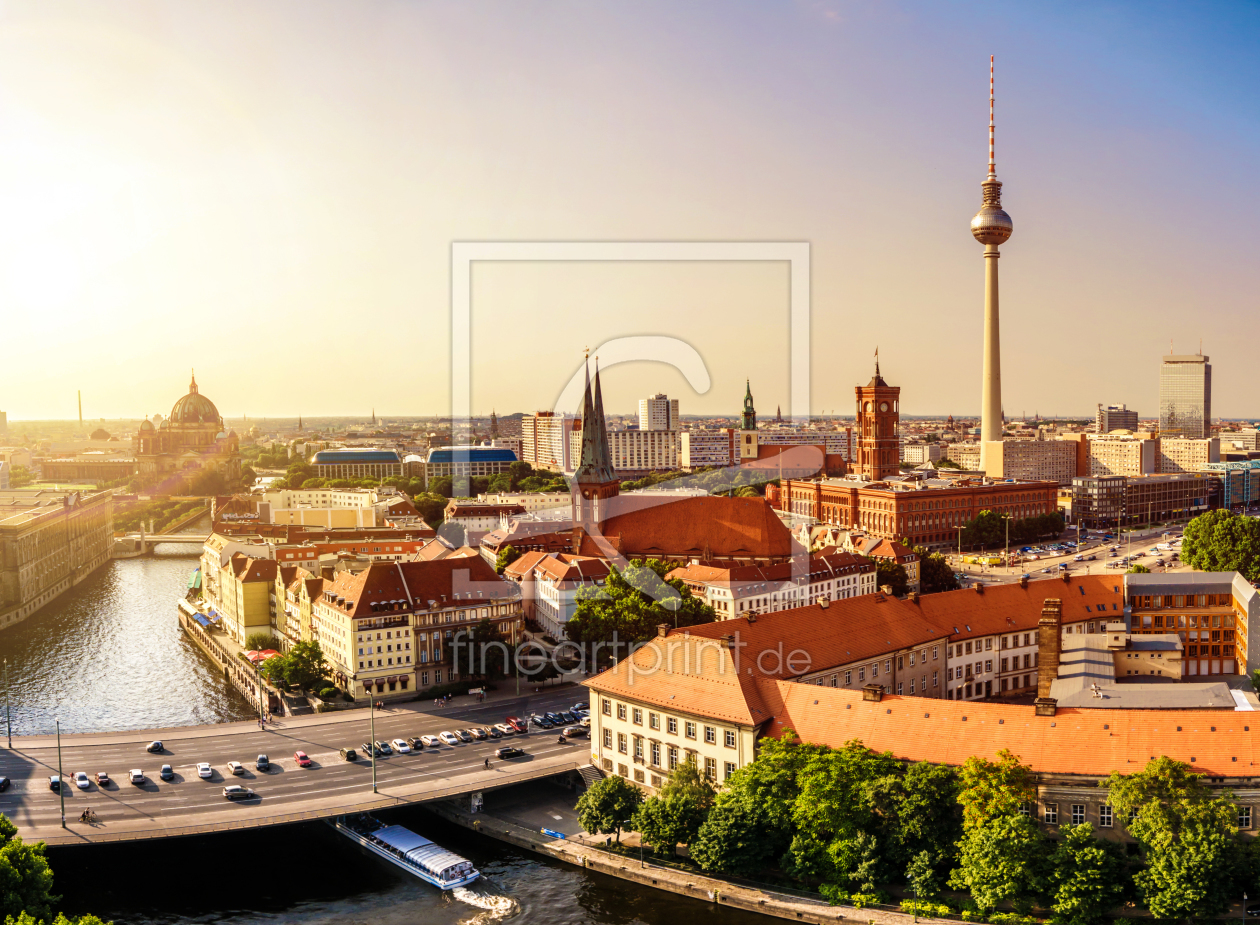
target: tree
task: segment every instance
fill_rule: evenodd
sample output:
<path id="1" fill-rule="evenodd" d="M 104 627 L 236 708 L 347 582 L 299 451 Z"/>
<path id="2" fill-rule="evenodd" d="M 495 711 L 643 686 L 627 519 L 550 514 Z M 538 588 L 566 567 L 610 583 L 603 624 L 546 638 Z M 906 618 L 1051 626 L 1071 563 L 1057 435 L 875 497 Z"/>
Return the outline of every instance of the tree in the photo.
<path id="1" fill-rule="evenodd" d="M 1078 825 L 1063 825 L 1059 832 L 1061 837 L 1049 859 L 1049 876 L 1050 896 L 1057 921 L 1069 925 L 1090 925 L 1101 920 L 1107 912 L 1121 901 L 1124 891 L 1123 871 L 1124 863 L 1115 843 L 1103 841 L 1095 837 L 1090 822 Z"/>
<path id="2" fill-rule="evenodd" d="M 613 775 L 598 781 L 580 797 L 576 807 L 579 823 L 585 831 L 595 834 L 615 834 L 619 844 L 622 829 L 628 826 L 643 799 L 643 792 L 633 784 L 620 776 Z"/>
<path id="3" fill-rule="evenodd" d="M 1042 836 L 1031 818 L 1017 814 L 993 816 L 964 826 L 964 838 L 959 842 L 958 865 L 951 874 L 949 882 L 953 888 L 969 890 L 978 907 L 986 913 L 1002 902 L 1012 902 L 1018 911 L 1026 909 L 1044 884 L 1039 872 L 1044 851 Z"/>
<path id="4" fill-rule="evenodd" d="M 905 596 L 909 589 L 909 582 L 908 575 L 904 566 L 892 559 L 880 557 L 875 559 L 877 586 L 881 588 L 889 586 L 893 595 L 899 597 Z"/>
<path id="5" fill-rule="evenodd" d="M 959 784 L 958 802 L 962 805 L 964 826 L 981 823 L 1000 816 L 1018 815 L 1023 807 L 1035 799 L 1036 791 L 1030 768 L 1020 762 L 1018 757 L 1005 748 L 997 753 L 998 761 L 992 762 L 975 756 L 969 757 L 959 771 Z"/>
<path id="6" fill-rule="evenodd" d="M 935 467 L 939 469 L 946 469 L 961 470 L 962 466 L 953 460 L 946 457 L 942 457 L 934 462 Z"/>
<path id="7" fill-rule="evenodd" d="M 504 570 L 519 558 L 521 554 L 511 545 L 502 546 L 496 558 L 496 572 L 502 574 Z"/>
<path id="8" fill-rule="evenodd" d="M 314 640 L 296 643 L 287 653 L 273 657 L 262 663 L 259 670 L 270 680 L 278 685 L 293 685 L 303 689 L 310 689 L 325 678 L 329 670 L 319 642 Z"/>
<path id="9" fill-rule="evenodd" d="M 244 486 L 248 487 L 253 485 L 257 477 L 256 471 L 252 468 L 248 466 L 243 466 L 241 469 L 241 480 Z"/>
<path id="10" fill-rule="evenodd" d="M 498 494 L 512 491 L 511 476 L 507 473 L 498 473 L 489 480 L 488 492 Z"/>
<path id="11" fill-rule="evenodd" d="M 437 529 L 437 536 L 456 548 L 467 545 L 468 540 L 466 528 L 460 523 L 453 521 L 449 521 L 441 524 Z"/>
<path id="12" fill-rule="evenodd" d="M 713 609 L 694 596 L 680 580 L 665 581 L 664 577 L 673 567 L 669 562 L 650 560 L 631 560 L 624 572 L 612 569 L 603 587 L 587 587 L 579 590 L 574 616 L 565 624 L 566 637 L 587 650 L 587 664 L 593 668 L 608 664 L 623 653 L 625 644 L 641 643 L 655 636 L 659 623 L 683 628 L 715 620 Z"/>
<path id="13" fill-rule="evenodd" d="M 1141 772 L 1126 776 L 1115 772 L 1099 785 L 1107 788 L 1109 802 L 1142 848 L 1147 866 L 1133 878 L 1152 915 L 1159 917 L 1211 917 L 1225 911 L 1231 898 L 1236 874 L 1243 866 L 1243 859 L 1237 837 L 1235 808 L 1228 793 L 1218 796 L 1202 784 L 1202 775 L 1193 772 L 1187 764 L 1162 756 L 1149 762 Z"/>
<path id="14" fill-rule="evenodd" d="M 905 871 L 906 880 L 917 900 L 928 899 L 934 899 L 939 895 L 940 887 L 936 872 L 935 859 L 930 851 L 924 850 L 915 855 Z"/>
<path id="15" fill-rule="evenodd" d="M 507 675 L 510 662 L 510 655 L 507 636 L 498 630 L 497 624 L 492 623 L 488 618 L 479 621 L 468 636 L 466 645 L 470 654 L 468 661 L 467 668 L 469 674 L 489 680 L 499 680 Z"/>
<path id="16" fill-rule="evenodd" d="M 677 766 L 656 794 L 644 801 L 637 811 L 632 822 L 633 828 L 659 852 L 670 856 L 674 855 L 679 843 L 691 843 L 696 837 L 714 803 L 714 787 L 699 771 L 694 756 L 689 757 Z"/>
<path id="17" fill-rule="evenodd" d="M 960 586 L 953 569 L 944 555 L 929 550 L 921 546 L 912 546 L 913 550 L 919 559 L 920 591 L 924 594 L 958 590 Z M 902 539 L 903 545 L 911 546 L 910 541 Z"/>
<path id="18" fill-rule="evenodd" d="M 89 914 L 78 917 L 66 917 L 64 913 L 59 913 L 55 919 L 51 921 L 48 925 L 112 925 L 112 923 L 106 923 L 97 916 Z M 10 915 L 5 918 L 4 925 L 45 925 L 45 920 L 37 918 L 23 911 L 16 917 Z"/>
<path id="19" fill-rule="evenodd" d="M 25 487 L 34 481 L 34 475 L 30 468 L 23 466 L 13 466 L 10 476 L 10 487 L 17 488 Z"/>
<path id="20" fill-rule="evenodd" d="M 430 493 L 423 493 L 412 496 L 412 503 L 421 517 L 432 527 L 436 527 L 442 523 L 447 499 L 441 495 Z"/>
<path id="21" fill-rule="evenodd" d="M 269 649 L 279 650 L 279 645 L 274 636 L 266 632 L 258 632 L 250 635 L 246 638 L 244 645 L 247 650 L 255 650 L 259 651 Z"/>
<path id="22" fill-rule="evenodd" d="M 1189 522 L 1185 530 L 1181 555 L 1183 560 L 1197 570 L 1229 572 L 1238 571 L 1250 582 L 1260 581 L 1260 521 L 1222 509 L 1201 514 Z"/>
<path id="23" fill-rule="evenodd" d="M 762 739 L 756 760 L 735 772 L 727 781 L 689 851 L 690 856 L 705 869 L 736 874 L 752 874 L 787 853 L 797 831 L 793 813 L 800 792 L 800 774 L 812 758 L 827 751 L 826 747 L 804 744 L 789 731 L 777 739 Z"/>
<path id="24" fill-rule="evenodd" d="M 935 867 L 948 870 L 955 846 L 962 833 L 957 801 L 959 788 L 958 776 L 953 768 L 928 762 L 918 762 L 896 768 L 893 773 L 878 778 L 867 787 L 868 797 L 881 823 L 884 846 L 891 867 L 898 871 L 926 852 Z"/>
<path id="25" fill-rule="evenodd" d="M 1142 564 L 1136 563 L 1127 568 L 1126 574 L 1141 574 L 1150 573 L 1150 569 Z"/>
<path id="26" fill-rule="evenodd" d="M 5 816 L 0 816 L 0 913 L 7 917 L 16 917 L 26 913 L 39 920 L 51 917 L 51 906 L 61 898 L 52 894 L 53 873 L 46 859 L 44 843 L 27 844 L 17 834 L 17 827 Z"/>

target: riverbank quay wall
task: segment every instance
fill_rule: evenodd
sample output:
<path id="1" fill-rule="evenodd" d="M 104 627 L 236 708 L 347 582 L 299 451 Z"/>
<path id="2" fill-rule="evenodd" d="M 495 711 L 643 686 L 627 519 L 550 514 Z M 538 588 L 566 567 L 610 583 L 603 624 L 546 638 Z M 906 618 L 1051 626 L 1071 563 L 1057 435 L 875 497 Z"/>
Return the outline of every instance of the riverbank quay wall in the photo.
<path id="1" fill-rule="evenodd" d="M 787 920 L 808 923 L 860 922 L 878 925 L 910 925 L 914 922 L 957 925 L 956 921 L 921 916 L 916 919 L 911 915 L 866 907 L 859 909 L 791 895 L 787 893 L 744 886 L 723 880 L 620 856 L 578 841 L 554 838 L 507 822 L 485 813 L 470 813 L 452 800 L 430 803 L 425 808 L 442 819 L 522 849 L 642 886 L 675 894 L 713 905 L 725 906 Z"/>
<path id="2" fill-rule="evenodd" d="M 84 580 L 110 559 L 113 542 L 113 494 L 107 491 L 93 492 L 30 490 L 0 491 L 0 629 L 24 620 Z"/>
<path id="3" fill-rule="evenodd" d="M 266 697 L 266 710 L 278 715 L 288 715 L 292 712 L 283 696 L 266 682 L 261 682 L 252 664 L 234 654 L 239 648 L 230 639 L 203 626 L 193 618 L 195 611 L 187 601 L 179 601 L 177 605 L 178 620 L 182 629 L 192 640 L 218 667 L 226 678 L 258 711 L 261 697 Z"/>

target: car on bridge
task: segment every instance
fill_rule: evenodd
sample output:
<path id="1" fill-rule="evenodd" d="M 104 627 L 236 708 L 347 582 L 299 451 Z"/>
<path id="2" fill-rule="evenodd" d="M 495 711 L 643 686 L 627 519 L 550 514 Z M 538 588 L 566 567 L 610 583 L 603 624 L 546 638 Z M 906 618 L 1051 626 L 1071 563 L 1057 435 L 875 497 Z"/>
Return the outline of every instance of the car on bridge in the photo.
<path id="1" fill-rule="evenodd" d="M 589 728 L 576 724 L 565 727 L 562 732 L 564 736 L 569 738 L 582 737 L 589 735 Z"/>
<path id="2" fill-rule="evenodd" d="M 299 768 L 308 768 L 312 766 L 312 761 L 304 751 L 299 750 L 294 752 L 294 759 Z"/>
<path id="3" fill-rule="evenodd" d="M 469 743 L 473 741 L 473 736 L 469 730 L 465 729 L 458 729 L 453 732 L 462 742 Z"/>
<path id="4" fill-rule="evenodd" d="M 165 750 L 163 743 L 159 740 L 154 740 L 146 747 L 146 751 L 152 753 L 160 753 Z"/>
<path id="5" fill-rule="evenodd" d="M 507 723 L 499 723 L 493 727 L 500 735 L 507 736 L 515 734 L 517 730 L 512 726 Z"/>
<path id="6" fill-rule="evenodd" d="M 369 742 L 364 742 L 361 746 L 361 750 L 365 756 L 370 758 L 375 757 L 382 757 L 383 753 L 380 748 Z"/>
<path id="7" fill-rule="evenodd" d="M 420 736 L 415 736 L 406 740 L 408 744 L 413 751 L 418 751 L 424 748 L 424 742 Z"/>
<path id="8" fill-rule="evenodd" d="M 411 752 L 411 748 L 406 739 L 400 737 L 395 739 L 390 743 L 393 750 L 400 754 L 408 754 Z"/>
<path id="9" fill-rule="evenodd" d="M 244 772 L 244 767 L 239 761 L 229 761 L 227 764 L 227 768 L 232 775 L 242 775 Z"/>
<path id="10" fill-rule="evenodd" d="M 527 720 L 519 717 L 510 716 L 506 718 L 505 723 L 511 727 L 517 733 L 526 733 L 528 730 L 528 724 Z"/>
<path id="11" fill-rule="evenodd" d="M 80 771 L 74 773 L 73 778 L 75 785 L 80 789 L 86 790 L 90 788 L 90 780 L 86 772 Z"/>
<path id="12" fill-rule="evenodd" d="M 485 729 L 481 727 L 471 727 L 468 731 L 474 740 L 483 740 L 487 739 L 488 735 Z"/>
<path id="13" fill-rule="evenodd" d="M 380 755 L 387 757 L 392 755 L 393 751 L 388 743 L 384 741 L 377 741 L 374 745 L 379 749 Z"/>
<path id="14" fill-rule="evenodd" d="M 213 775 L 213 769 L 209 762 L 201 762 L 196 765 L 199 778 L 210 779 Z"/>
<path id="15" fill-rule="evenodd" d="M 421 739 L 424 746 L 434 748 L 440 747 L 442 743 L 440 738 L 435 735 L 422 735 Z"/>
<path id="16" fill-rule="evenodd" d="M 546 729 L 553 728 L 554 724 L 542 714 L 534 714 L 529 717 L 529 722 L 541 728 Z"/>
<path id="17" fill-rule="evenodd" d="M 503 760 L 517 758 L 525 756 L 526 752 L 521 748 L 513 746 L 504 746 L 496 750 L 496 757 Z"/>
<path id="18" fill-rule="evenodd" d="M 345 761 L 357 761 L 358 755 L 354 748 L 341 748 L 338 755 Z"/>
<path id="19" fill-rule="evenodd" d="M 256 796 L 255 791 L 240 785 L 229 785 L 224 787 L 222 792 L 225 799 L 232 800 L 249 799 Z"/>
<path id="20" fill-rule="evenodd" d="M 438 738 L 445 744 L 452 746 L 460 744 L 460 741 L 456 735 L 449 731 L 444 731 L 439 733 Z"/>
<path id="21" fill-rule="evenodd" d="M 132 769 L 128 771 L 129 782 L 136 786 L 143 785 L 146 781 L 145 775 L 141 769 Z"/>
<path id="22" fill-rule="evenodd" d="M 504 734 L 496 725 L 483 728 L 488 738 L 493 739 L 501 738 Z"/>
<path id="23" fill-rule="evenodd" d="M 0 776 L 0 792 L 7 790 L 9 788 L 11 781 L 7 776 Z"/>
<path id="24" fill-rule="evenodd" d="M 60 777 L 54 774 L 49 776 L 49 789 L 55 792 L 59 792 L 61 785 Z"/>
<path id="25" fill-rule="evenodd" d="M 104 772 L 96 772 L 95 779 L 98 787 L 105 788 L 111 783 L 108 773 Z"/>
<path id="26" fill-rule="evenodd" d="M 256 764 L 256 770 L 264 772 L 268 772 L 271 766 L 268 756 L 264 754 L 257 755 Z"/>
<path id="27" fill-rule="evenodd" d="M 162 780 L 166 781 L 173 780 L 174 776 L 173 767 L 167 763 L 161 766 L 159 775 Z"/>

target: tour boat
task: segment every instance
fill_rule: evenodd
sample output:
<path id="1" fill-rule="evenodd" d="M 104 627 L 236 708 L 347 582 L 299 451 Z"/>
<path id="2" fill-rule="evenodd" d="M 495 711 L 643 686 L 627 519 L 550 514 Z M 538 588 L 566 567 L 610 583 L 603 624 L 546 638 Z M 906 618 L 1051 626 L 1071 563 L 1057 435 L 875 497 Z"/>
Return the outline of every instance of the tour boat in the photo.
<path id="1" fill-rule="evenodd" d="M 384 824 L 367 814 L 337 817 L 332 823 L 337 831 L 405 871 L 443 890 L 464 886 L 479 878 L 480 872 L 467 860 L 402 826 Z"/>

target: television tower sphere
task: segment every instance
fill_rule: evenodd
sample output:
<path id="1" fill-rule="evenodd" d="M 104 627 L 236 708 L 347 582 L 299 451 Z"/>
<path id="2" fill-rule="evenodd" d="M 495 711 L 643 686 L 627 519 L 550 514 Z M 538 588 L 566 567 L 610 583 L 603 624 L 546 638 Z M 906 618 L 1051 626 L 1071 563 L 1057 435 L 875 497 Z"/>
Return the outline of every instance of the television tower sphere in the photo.
<path id="1" fill-rule="evenodd" d="M 1013 232 L 1013 223 L 1011 218 L 1002 208 L 1000 202 L 1000 191 L 1001 183 L 991 177 L 982 184 L 984 199 L 983 205 L 971 221 L 971 232 L 978 242 L 985 245 L 1000 245 L 1006 242 Z"/>

